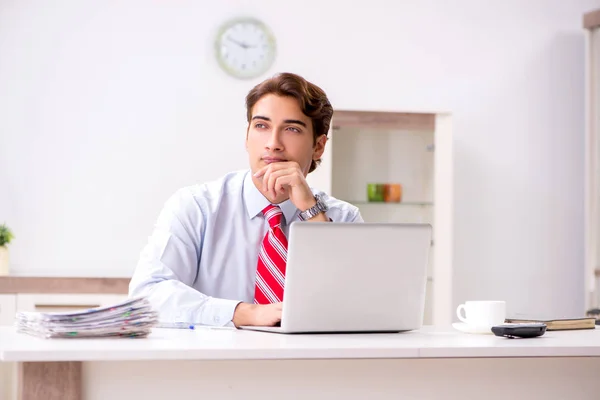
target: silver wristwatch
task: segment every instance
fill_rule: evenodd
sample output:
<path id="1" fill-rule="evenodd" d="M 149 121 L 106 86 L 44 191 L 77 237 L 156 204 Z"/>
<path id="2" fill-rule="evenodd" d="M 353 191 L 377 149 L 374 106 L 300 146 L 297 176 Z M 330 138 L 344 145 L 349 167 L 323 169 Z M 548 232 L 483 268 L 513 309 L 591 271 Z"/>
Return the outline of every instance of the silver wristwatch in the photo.
<path id="1" fill-rule="evenodd" d="M 302 222 L 312 218 L 321 212 L 325 212 L 329 209 L 319 194 L 315 195 L 316 204 L 312 207 L 306 210 L 299 213 L 299 218 Z"/>

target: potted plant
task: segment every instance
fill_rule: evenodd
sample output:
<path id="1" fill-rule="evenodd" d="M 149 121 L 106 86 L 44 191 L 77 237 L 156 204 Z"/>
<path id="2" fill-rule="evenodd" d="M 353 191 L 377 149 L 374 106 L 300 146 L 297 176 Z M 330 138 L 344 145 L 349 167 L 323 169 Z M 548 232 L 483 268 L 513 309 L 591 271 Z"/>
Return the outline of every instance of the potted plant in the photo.
<path id="1" fill-rule="evenodd" d="M 0 226 L 0 275 L 8 275 L 9 271 L 9 254 L 7 245 L 10 243 L 14 236 L 10 229 L 4 224 Z"/>

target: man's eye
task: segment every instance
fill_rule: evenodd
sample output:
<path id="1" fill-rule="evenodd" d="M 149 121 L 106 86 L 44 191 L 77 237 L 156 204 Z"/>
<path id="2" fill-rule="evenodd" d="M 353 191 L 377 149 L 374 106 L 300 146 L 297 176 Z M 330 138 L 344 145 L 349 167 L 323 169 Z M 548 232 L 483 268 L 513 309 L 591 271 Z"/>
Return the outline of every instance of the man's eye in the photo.
<path id="1" fill-rule="evenodd" d="M 287 128 L 291 130 L 294 132 L 299 133 L 300 131 L 298 128 L 292 127 Z"/>
<path id="2" fill-rule="evenodd" d="M 255 128 L 261 129 L 265 128 L 265 125 L 261 123 L 257 123 L 256 125 L 255 123 Z"/>

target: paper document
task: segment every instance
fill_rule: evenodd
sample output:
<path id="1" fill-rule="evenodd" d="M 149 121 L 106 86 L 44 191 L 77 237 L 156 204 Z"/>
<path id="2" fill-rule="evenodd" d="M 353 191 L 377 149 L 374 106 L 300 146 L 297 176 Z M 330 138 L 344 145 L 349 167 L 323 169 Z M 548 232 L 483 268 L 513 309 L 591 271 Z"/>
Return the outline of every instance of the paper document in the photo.
<path id="1" fill-rule="evenodd" d="M 146 337 L 158 321 L 158 313 L 152 309 L 149 302 L 144 298 L 131 298 L 114 305 L 73 312 L 17 312 L 15 324 L 18 332 L 25 333 L 44 338 L 108 337 Z"/>

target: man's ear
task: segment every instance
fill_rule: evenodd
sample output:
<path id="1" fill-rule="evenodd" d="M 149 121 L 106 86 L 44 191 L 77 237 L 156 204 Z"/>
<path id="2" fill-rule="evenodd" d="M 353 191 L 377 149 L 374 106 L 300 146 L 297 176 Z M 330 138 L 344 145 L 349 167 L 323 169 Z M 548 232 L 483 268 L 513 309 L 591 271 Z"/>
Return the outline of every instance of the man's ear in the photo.
<path id="1" fill-rule="evenodd" d="M 246 150 L 248 150 L 248 140 L 249 130 L 249 126 L 248 124 L 246 135 L 245 146 Z"/>
<path id="2" fill-rule="evenodd" d="M 327 140 L 328 140 L 327 135 L 323 134 L 317 138 L 317 140 L 314 149 L 313 156 L 313 160 L 319 160 L 324 152 L 324 151 Z"/>

